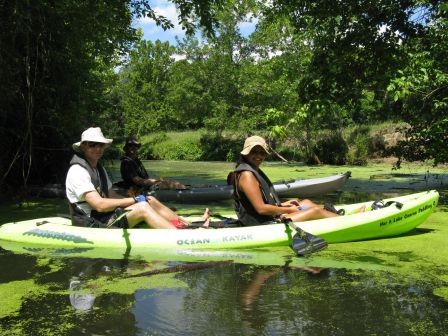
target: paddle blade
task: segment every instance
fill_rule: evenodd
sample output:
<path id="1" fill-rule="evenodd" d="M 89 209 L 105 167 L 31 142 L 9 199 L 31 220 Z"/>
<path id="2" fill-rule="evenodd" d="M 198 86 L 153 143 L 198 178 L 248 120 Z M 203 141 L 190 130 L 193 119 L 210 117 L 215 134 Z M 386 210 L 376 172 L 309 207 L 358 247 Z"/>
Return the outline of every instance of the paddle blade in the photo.
<path id="1" fill-rule="evenodd" d="M 323 239 L 324 238 L 317 237 L 309 233 L 303 231 L 303 233 L 297 233 L 293 236 L 292 241 L 292 248 L 298 256 L 307 256 L 313 253 L 324 249 L 328 246 L 328 242 Z"/>

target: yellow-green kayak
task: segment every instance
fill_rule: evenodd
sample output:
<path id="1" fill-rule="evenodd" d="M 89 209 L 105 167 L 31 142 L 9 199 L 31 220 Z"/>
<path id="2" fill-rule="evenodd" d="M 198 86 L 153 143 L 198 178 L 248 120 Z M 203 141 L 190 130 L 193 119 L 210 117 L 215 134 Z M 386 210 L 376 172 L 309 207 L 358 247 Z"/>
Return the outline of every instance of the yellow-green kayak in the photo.
<path id="1" fill-rule="evenodd" d="M 274 224 L 258 226 L 215 229 L 185 229 L 181 230 L 145 229 L 114 229 L 88 228 L 72 226 L 70 219 L 59 217 L 50 217 L 3 224 L 0 228 L 0 240 L 34 244 L 68 247 L 96 247 L 157 248 L 182 250 L 251 248 L 269 246 L 290 245 L 295 232 L 287 224 Z M 424 222 L 437 206 L 439 195 L 437 191 L 432 190 L 384 200 L 384 204 L 391 203 L 387 206 L 376 210 L 372 210 L 373 201 L 336 207 L 337 209 L 344 208 L 345 216 L 295 223 L 302 229 L 331 243 L 346 242 L 394 236 L 409 232 Z M 356 212 L 362 205 L 366 205 L 366 211 L 361 213 Z"/>

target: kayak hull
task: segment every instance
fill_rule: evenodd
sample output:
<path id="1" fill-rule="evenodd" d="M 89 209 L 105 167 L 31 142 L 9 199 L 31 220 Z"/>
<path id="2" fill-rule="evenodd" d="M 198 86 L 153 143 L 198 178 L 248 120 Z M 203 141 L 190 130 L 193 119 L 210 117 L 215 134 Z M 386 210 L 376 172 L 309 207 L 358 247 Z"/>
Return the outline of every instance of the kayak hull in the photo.
<path id="1" fill-rule="evenodd" d="M 0 240 L 33 244 L 37 244 L 66 247 L 89 247 L 102 248 L 124 247 L 128 249 L 137 248 L 151 248 L 196 250 L 201 249 L 231 249 L 289 245 L 295 233 L 290 227 L 284 224 L 276 224 L 248 227 L 217 229 L 187 229 L 183 230 L 145 229 L 110 229 L 88 228 L 72 226 L 70 219 L 58 217 L 51 217 L 4 224 L 0 227 Z M 337 217 L 296 223 L 304 230 L 325 239 L 330 243 L 346 242 L 394 236 L 408 232 L 424 222 L 437 205 L 439 196 L 436 190 L 394 198 L 389 200 L 395 200 L 404 204 L 401 209 L 394 205 L 378 210 L 370 211 L 371 202 L 343 206 L 348 215 Z M 353 213 L 362 205 L 366 205 L 367 211 L 363 213 Z"/>
<path id="2" fill-rule="evenodd" d="M 348 172 L 320 178 L 286 181 L 278 182 L 274 183 L 274 188 L 280 198 L 302 198 L 322 195 L 342 189 L 342 188 L 352 173 Z M 170 201 L 174 201 L 186 203 L 218 201 L 232 199 L 233 197 L 233 186 L 225 185 L 214 185 L 216 186 L 195 187 L 185 190 L 158 190 L 151 193 L 154 197 L 163 202 Z"/>
<path id="3" fill-rule="evenodd" d="M 341 190 L 351 175 L 350 171 L 345 173 L 319 178 L 290 181 L 286 181 L 274 183 L 274 188 L 281 198 L 304 198 L 323 195 L 335 191 Z"/>
<path id="4" fill-rule="evenodd" d="M 344 173 L 326 177 L 285 181 L 274 183 L 274 187 L 281 198 L 289 198 L 293 197 L 302 198 L 322 195 L 342 189 L 342 188 L 350 176 L 350 171 Z M 150 193 L 159 200 L 163 202 L 171 201 L 185 203 L 200 203 L 232 199 L 233 195 L 233 186 L 225 185 L 211 185 L 207 186 L 194 186 L 185 190 L 157 190 Z M 45 197 L 65 197 L 65 191 L 62 185 L 56 184 L 52 184 L 42 187 L 33 186 L 31 190 L 33 194 Z M 119 187 L 114 186 L 115 190 L 122 195 L 127 195 L 127 190 Z"/>

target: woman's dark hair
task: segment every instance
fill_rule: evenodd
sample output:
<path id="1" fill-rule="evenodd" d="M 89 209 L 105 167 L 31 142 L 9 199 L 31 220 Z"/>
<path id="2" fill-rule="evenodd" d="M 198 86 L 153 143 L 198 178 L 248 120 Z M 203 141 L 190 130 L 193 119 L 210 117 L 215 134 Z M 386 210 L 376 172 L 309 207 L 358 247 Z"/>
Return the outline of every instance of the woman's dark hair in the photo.
<path id="1" fill-rule="evenodd" d="M 245 163 L 249 164 L 249 163 L 244 155 L 240 154 L 235 166 L 235 169 L 239 164 L 243 163 Z"/>

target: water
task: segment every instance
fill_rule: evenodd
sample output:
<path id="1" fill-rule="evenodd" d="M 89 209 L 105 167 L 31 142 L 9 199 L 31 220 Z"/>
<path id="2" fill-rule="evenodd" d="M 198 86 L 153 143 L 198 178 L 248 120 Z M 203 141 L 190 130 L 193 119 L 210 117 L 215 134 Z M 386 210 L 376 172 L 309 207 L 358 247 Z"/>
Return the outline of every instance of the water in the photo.
<path id="1" fill-rule="evenodd" d="M 1 272 L 0 287 L 4 289 L 5 284 L 13 284 L 12 292 L 28 292 L 15 303 L 17 310 L 0 318 L 1 335 L 422 335 L 444 335 L 448 319 L 448 303 L 432 294 L 430 284 L 418 281 L 406 281 L 389 273 L 363 270 L 309 268 L 246 265 L 234 263 L 211 263 L 204 269 L 194 269 L 195 263 L 186 263 L 183 270 L 175 273 L 156 273 L 148 275 L 148 270 L 177 268 L 171 263 L 76 258 L 46 259 L 28 255 L 13 255 L 4 251 L 0 256 L 0 263 L 11 272 Z M 128 277 L 139 273 L 147 274 L 138 277 Z"/>
<path id="2" fill-rule="evenodd" d="M 412 246 L 406 246 L 395 254 L 381 247 L 390 246 L 393 241 L 378 241 L 336 245 L 330 249 L 341 254 L 324 253 L 308 259 L 297 259 L 287 247 L 265 249 L 258 251 L 229 251 L 224 253 L 165 258 L 148 253 L 136 254 L 107 250 L 100 253 L 87 249 L 56 249 L 0 243 L 6 249 L 0 249 L 0 335 L 11 335 L 254 335 L 445 335 L 448 325 L 448 300 L 435 294 L 435 290 L 447 288 L 444 264 L 426 258 L 418 265 L 419 256 Z M 398 194 L 396 190 L 378 190 L 373 193 L 361 192 L 339 192 L 312 199 L 318 202 L 349 203 Z M 228 209 L 232 205 L 231 201 L 213 204 L 215 209 Z M 441 226 L 435 228 L 425 238 L 430 245 L 432 236 Z M 446 210 L 446 198 L 441 198 L 441 210 Z M 397 238 L 394 242 L 403 242 L 413 237 Z M 191 209 L 186 205 L 172 205 L 183 209 Z M 439 217 L 446 223 L 448 217 Z"/>

